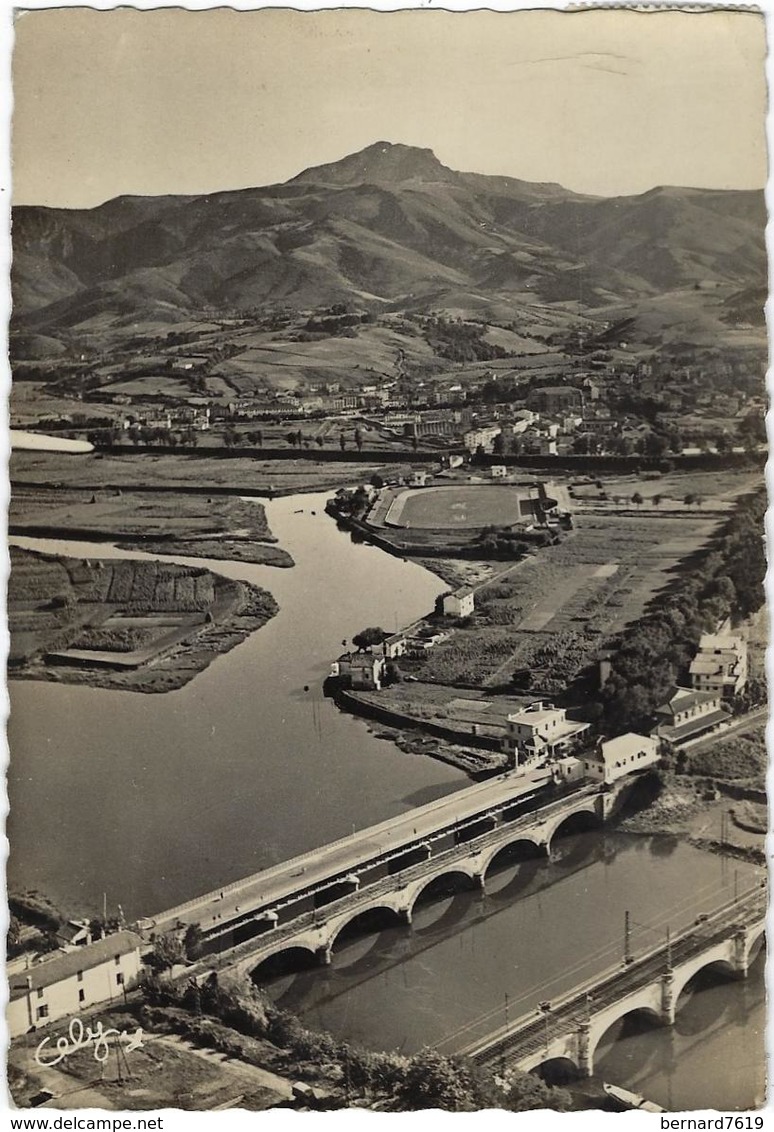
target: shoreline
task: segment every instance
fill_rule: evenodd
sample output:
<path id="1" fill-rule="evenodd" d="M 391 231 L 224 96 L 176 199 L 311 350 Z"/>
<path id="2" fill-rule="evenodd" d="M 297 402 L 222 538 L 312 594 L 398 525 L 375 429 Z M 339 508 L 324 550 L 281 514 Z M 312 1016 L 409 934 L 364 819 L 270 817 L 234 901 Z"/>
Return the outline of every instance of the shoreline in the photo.
<path id="1" fill-rule="evenodd" d="M 14 562 L 9 589 L 9 618 L 16 654 L 9 657 L 8 679 L 29 680 L 153 694 L 178 690 L 275 616 L 280 607 L 269 592 L 252 583 L 228 578 L 204 567 L 194 568 L 165 563 L 117 558 L 99 560 L 96 565 L 84 560 L 12 548 Z"/>

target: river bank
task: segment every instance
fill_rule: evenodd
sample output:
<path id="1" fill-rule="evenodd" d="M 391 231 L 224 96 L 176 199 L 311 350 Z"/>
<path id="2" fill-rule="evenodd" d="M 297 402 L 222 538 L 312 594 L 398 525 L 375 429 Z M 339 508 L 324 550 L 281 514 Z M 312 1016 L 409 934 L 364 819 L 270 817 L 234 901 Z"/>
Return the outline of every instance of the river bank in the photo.
<path id="1" fill-rule="evenodd" d="M 41 538 L 95 540 L 119 544 L 153 553 L 248 562 L 283 567 L 293 566 L 293 558 L 279 546 L 266 521 L 265 508 L 258 502 L 248 503 L 237 497 L 214 498 L 201 495 L 183 494 L 172 488 L 151 495 L 117 488 L 91 490 L 60 487 L 55 488 L 15 485 L 9 507 L 9 534 Z"/>
<path id="2" fill-rule="evenodd" d="M 120 559 L 105 562 L 42 554 L 12 546 L 8 601 L 10 640 L 9 668 L 16 679 L 37 680 L 156 694 L 181 688 L 210 664 L 268 622 L 279 609 L 271 594 L 256 585 L 223 577 L 207 569 L 163 563 Z"/>

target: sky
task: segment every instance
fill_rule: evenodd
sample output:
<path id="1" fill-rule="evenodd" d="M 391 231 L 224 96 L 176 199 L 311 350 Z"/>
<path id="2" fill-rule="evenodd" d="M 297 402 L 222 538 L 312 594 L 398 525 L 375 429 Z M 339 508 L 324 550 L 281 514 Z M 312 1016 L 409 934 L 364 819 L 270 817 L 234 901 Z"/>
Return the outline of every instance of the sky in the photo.
<path id="1" fill-rule="evenodd" d="M 31 11 L 16 16 L 13 64 L 13 203 L 88 208 L 120 194 L 201 193 L 281 182 L 310 166 L 333 161 L 381 139 L 429 148 L 450 168 L 560 183 L 575 191 L 608 196 L 642 192 L 661 184 L 757 189 L 766 184 L 764 18 L 756 13 L 599 10 L 582 12 L 296 11 L 91 10 L 72 8 Z"/>

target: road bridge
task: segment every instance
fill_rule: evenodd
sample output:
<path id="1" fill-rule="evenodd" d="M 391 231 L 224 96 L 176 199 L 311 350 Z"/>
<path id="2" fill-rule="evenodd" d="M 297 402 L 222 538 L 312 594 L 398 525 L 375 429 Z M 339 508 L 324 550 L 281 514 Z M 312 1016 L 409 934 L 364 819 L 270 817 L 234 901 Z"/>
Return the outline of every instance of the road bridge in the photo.
<path id="1" fill-rule="evenodd" d="M 550 771 L 540 770 L 525 774 L 507 773 L 477 784 L 269 868 L 139 922 L 139 929 L 149 936 L 197 924 L 207 939 L 234 932 L 234 943 L 257 933 L 256 922 L 266 931 L 340 899 L 461 844 L 465 844 L 498 827 L 505 827 L 554 798 L 565 798 L 568 805 L 604 820 L 607 803 L 599 799 L 599 786 L 585 784 L 560 788 L 554 785 Z M 550 840 L 538 839 L 537 844 L 549 848 Z"/>
<path id="2" fill-rule="evenodd" d="M 221 951 L 220 959 L 212 965 L 236 975 L 249 975 L 260 980 L 262 964 L 294 958 L 309 964 L 329 965 L 337 938 L 357 921 L 366 930 L 380 930 L 386 923 L 411 925 L 415 906 L 429 887 L 441 881 L 485 892 L 487 872 L 501 853 L 517 860 L 550 855 L 552 843 L 564 831 L 599 826 L 615 809 L 622 794 L 632 783 L 620 783 L 617 790 L 602 790 L 598 787 L 585 787 L 554 799 L 533 812 L 512 816 L 510 811 L 498 814 L 492 825 L 474 827 L 475 835 L 462 840 L 446 840 L 429 846 L 419 859 L 410 860 L 400 869 L 344 893 L 323 906 L 307 909 L 283 924 L 274 919 L 265 930 L 242 943 L 226 938 L 221 949 L 216 932 L 204 941 L 210 955 Z"/>
<path id="3" fill-rule="evenodd" d="M 764 888 L 756 886 L 739 898 L 704 917 L 676 937 L 627 964 L 619 965 L 552 1002 L 547 1004 L 457 1051 L 492 1069 L 531 1071 L 550 1061 L 561 1059 L 571 1062 L 582 1076 L 593 1076 L 595 1051 L 610 1027 L 630 1013 L 645 1013 L 660 1025 L 673 1025 L 680 995 L 696 973 L 713 964 L 720 964 L 736 978 L 745 978 L 765 932 L 766 896 Z"/>

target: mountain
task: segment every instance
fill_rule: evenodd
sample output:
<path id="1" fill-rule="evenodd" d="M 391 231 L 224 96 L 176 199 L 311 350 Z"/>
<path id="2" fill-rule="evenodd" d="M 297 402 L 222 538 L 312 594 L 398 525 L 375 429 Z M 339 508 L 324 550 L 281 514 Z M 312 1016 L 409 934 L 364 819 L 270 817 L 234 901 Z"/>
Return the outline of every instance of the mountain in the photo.
<path id="1" fill-rule="evenodd" d="M 487 312 L 501 320 L 537 304 L 589 311 L 654 302 L 672 292 L 723 293 L 723 322 L 731 323 L 737 310 L 747 317 L 766 284 L 765 206 L 762 192 L 662 187 L 637 196 L 606 198 L 579 195 L 553 184 L 534 184 L 507 177 L 455 172 L 442 164 L 430 150 L 382 141 L 335 162 L 306 170 L 284 184 L 200 196 L 120 197 L 87 211 L 24 206 L 13 209 L 13 325 L 26 334 L 53 337 L 70 329 L 184 321 L 203 312 L 226 314 L 267 305 L 307 309 L 342 301 L 378 310 L 423 309 Z"/>

